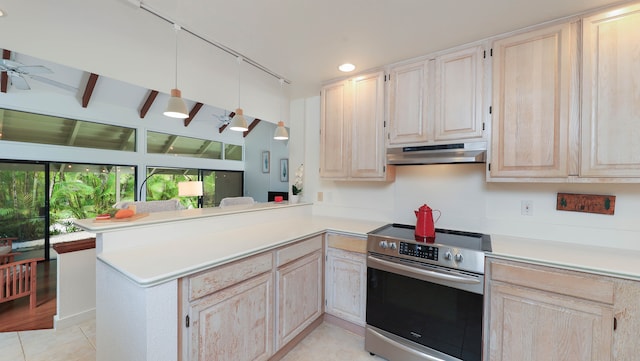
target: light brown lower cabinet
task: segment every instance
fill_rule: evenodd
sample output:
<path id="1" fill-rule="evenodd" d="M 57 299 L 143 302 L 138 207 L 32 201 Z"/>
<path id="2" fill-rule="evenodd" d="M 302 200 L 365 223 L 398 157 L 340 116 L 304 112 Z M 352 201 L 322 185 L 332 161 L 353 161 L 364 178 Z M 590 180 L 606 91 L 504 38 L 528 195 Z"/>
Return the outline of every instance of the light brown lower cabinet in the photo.
<path id="1" fill-rule="evenodd" d="M 341 319 L 355 324 L 364 327 L 366 323 L 366 240 L 328 234 L 328 246 L 326 252 L 326 305 L 325 312 Z M 333 240 L 337 240 L 336 244 L 332 244 Z"/>
<path id="2" fill-rule="evenodd" d="M 179 315 L 181 326 L 179 332 L 179 359 L 185 361 L 246 361 L 269 360 L 279 350 L 322 315 L 323 283 L 322 251 L 323 247 L 323 236 L 317 236 L 271 251 L 252 256 L 180 279 Z"/>
<path id="3" fill-rule="evenodd" d="M 637 282 L 599 275 L 519 262 L 488 258 L 485 311 L 485 360 L 497 361 L 526 360 L 578 360 L 582 361 L 633 360 L 638 358 L 637 337 L 640 325 L 638 299 L 640 295 L 640 287 Z"/>
<path id="4" fill-rule="evenodd" d="M 278 268 L 277 273 L 277 325 L 277 349 L 284 346 L 320 316 L 323 312 L 322 304 L 323 272 L 321 248 L 309 255 Z"/>

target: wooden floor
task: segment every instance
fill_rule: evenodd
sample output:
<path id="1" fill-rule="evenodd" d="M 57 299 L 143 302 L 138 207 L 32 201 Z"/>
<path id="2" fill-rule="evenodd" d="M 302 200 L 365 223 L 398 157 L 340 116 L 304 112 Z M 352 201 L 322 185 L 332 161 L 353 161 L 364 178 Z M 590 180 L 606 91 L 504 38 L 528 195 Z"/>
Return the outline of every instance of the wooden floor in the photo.
<path id="1" fill-rule="evenodd" d="M 53 328 L 53 317 L 56 313 L 56 294 L 57 260 L 39 262 L 37 268 L 37 306 L 34 310 L 30 310 L 29 305 L 29 297 L 25 297 L 0 304 L 0 332 L 20 331 L 42 329 L 49 329 Z"/>

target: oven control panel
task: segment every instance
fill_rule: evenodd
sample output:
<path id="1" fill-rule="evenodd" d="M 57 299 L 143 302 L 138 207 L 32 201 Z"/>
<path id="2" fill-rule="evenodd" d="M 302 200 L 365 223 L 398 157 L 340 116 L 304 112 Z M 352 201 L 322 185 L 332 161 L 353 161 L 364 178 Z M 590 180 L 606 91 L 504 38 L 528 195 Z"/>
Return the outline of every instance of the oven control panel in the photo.
<path id="1" fill-rule="evenodd" d="M 438 261 L 438 247 L 404 242 L 400 242 L 399 251 L 400 254 L 425 259 L 431 260 Z"/>

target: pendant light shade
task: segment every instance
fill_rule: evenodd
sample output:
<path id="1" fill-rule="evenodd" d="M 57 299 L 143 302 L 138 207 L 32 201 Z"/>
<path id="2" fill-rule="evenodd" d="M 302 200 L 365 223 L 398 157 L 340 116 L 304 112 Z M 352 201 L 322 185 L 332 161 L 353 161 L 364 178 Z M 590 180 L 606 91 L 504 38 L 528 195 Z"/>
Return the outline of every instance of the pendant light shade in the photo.
<path id="1" fill-rule="evenodd" d="M 287 140 L 289 137 L 288 133 L 285 127 L 284 128 L 284 123 L 283 121 L 279 121 L 273 137 L 276 140 Z"/>
<path id="2" fill-rule="evenodd" d="M 244 116 L 243 115 L 243 109 L 239 108 L 235 110 L 235 114 L 231 121 L 229 126 L 231 130 L 245 132 L 243 131 L 248 131 L 248 127 L 247 122 Z"/>
<path id="3" fill-rule="evenodd" d="M 187 107 L 185 101 L 181 97 L 181 93 L 179 89 L 171 89 L 171 95 L 168 102 L 167 107 L 163 114 L 168 117 L 184 119 L 189 117 Z"/>
<path id="4" fill-rule="evenodd" d="M 171 90 L 171 92 L 167 107 L 163 114 L 168 117 L 184 119 L 189 117 L 189 116 L 186 104 L 181 97 L 181 91 L 177 88 L 178 68 L 178 32 L 181 28 L 178 24 L 174 24 L 175 36 L 175 88 Z"/>

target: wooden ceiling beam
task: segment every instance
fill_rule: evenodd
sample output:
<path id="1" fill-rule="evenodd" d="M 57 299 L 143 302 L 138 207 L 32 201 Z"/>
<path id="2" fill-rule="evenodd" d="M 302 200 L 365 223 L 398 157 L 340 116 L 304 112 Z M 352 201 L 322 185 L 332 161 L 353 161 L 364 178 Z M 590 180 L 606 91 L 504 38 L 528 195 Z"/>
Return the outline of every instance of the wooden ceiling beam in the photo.
<path id="1" fill-rule="evenodd" d="M 3 94 L 7 92 L 8 84 L 8 76 L 7 72 L 2 72 L 0 76 L 0 90 Z M 11 51 L 9 50 L 3 49 L 2 58 L 3 59 L 10 59 Z"/>
<path id="2" fill-rule="evenodd" d="M 243 137 L 247 137 L 250 132 L 256 127 L 261 120 L 256 118 L 252 122 L 248 127 L 248 130 L 244 132 L 243 133 Z"/>
<path id="3" fill-rule="evenodd" d="M 150 91 L 145 102 L 140 110 L 140 118 L 143 119 L 146 115 L 156 98 L 159 92 L 156 90 L 150 90 Z"/>
<path id="4" fill-rule="evenodd" d="M 94 73 L 91 73 L 83 94 L 82 101 L 82 107 L 86 109 L 90 100 L 98 79 L 99 77 L 100 76 Z"/>
<path id="5" fill-rule="evenodd" d="M 202 107 L 203 105 L 204 104 L 199 102 L 197 103 L 196 103 L 190 112 L 188 118 L 184 119 L 184 126 L 187 127 L 199 111 Z"/>
<path id="6" fill-rule="evenodd" d="M 219 127 L 219 133 L 221 133 L 225 130 L 229 123 L 226 123 Z M 235 116 L 235 112 L 231 112 L 229 115 L 229 119 L 231 119 Z"/>

